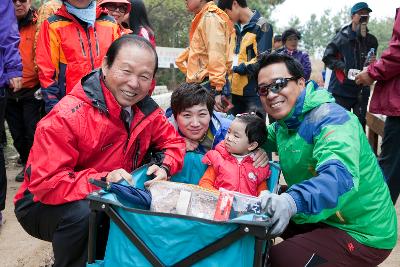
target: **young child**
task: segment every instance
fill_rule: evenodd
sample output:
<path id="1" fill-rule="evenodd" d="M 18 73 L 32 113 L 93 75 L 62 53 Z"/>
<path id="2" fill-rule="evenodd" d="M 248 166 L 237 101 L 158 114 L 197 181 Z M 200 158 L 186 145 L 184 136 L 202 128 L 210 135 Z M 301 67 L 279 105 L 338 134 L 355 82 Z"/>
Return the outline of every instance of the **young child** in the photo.
<path id="1" fill-rule="evenodd" d="M 270 174 L 269 166 L 256 168 L 253 165 L 253 160 L 252 156 L 253 152 L 263 144 L 267 138 L 267 134 L 265 122 L 259 117 L 253 113 L 251 114 L 238 114 L 232 123 L 226 135 L 225 140 L 218 144 L 215 149 L 207 152 L 201 161 L 209 166 L 199 183 L 199 185 L 205 188 L 217 190 L 221 187 L 225 189 L 242 193 L 254 196 L 258 196 L 261 191 L 267 189 L 266 180 Z"/>

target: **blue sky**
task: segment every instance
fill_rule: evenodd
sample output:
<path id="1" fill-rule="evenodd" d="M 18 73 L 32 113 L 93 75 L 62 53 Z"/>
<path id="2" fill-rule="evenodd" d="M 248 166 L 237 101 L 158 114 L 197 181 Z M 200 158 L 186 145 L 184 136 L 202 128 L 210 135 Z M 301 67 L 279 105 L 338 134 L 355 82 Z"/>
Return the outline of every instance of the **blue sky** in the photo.
<path id="1" fill-rule="evenodd" d="M 339 12 L 342 8 L 346 6 L 350 8 L 359 1 L 347 0 L 287 0 L 282 4 L 280 5 L 273 11 L 272 18 L 276 20 L 279 27 L 286 27 L 290 18 L 295 16 L 299 17 L 302 23 L 306 22 L 311 14 L 315 13 L 319 18 L 319 14 L 323 14 L 324 9 L 331 9 L 331 15 Z M 396 8 L 400 6 L 400 0 L 371 0 L 369 1 L 365 1 L 373 11 L 370 15 L 373 18 L 382 18 L 389 17 L 394 18 Z"/>

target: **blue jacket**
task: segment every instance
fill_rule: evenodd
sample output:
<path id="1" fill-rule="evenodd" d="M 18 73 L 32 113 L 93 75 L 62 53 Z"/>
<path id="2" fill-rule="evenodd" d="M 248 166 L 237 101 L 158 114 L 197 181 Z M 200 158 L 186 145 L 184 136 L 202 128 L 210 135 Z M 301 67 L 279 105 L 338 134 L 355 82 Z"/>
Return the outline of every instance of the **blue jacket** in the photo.
<path id="1" fill-rule="evenodd" d="M 362 38 L 352 31 L 351 24 L 345 26 L 339 31 L 328 45 L 326 49 L 322 60 L 326 66 L 333 70 L 328 89 L 332 94 L 344 97 L 356 98 L 360 92 L 368 96 L 370 92 L 369 87 L 365 87 L 356 85 L 355 81 L 347 79 L 347 74 L 349 69 L 355 69 L 362 70 L 366 61 L 366 57 L 371 48 L 377 50 L 378 42 L 374 35 L 367 33 L 366 38 Z"/>
<path id="2" fill-rule="evenodd" d="M 210 128 L 211 132 L 214 137 L 213 143 L 212 145 L 212 149 L 214 149 L 217 144 L 224 140 L 226 134 L 229 128 L 232 121 L 231 119 L 224 117 L 224 113 L 215 112 L 214 110 L 210 123 Z M 177 123 L 174 117 L 170 108 L 169 107 L 166 111 L 166 117 L 167 115 L 169 121 L 178 131 L 181 136 L 183 136 L 181 132 L 179 131 Z M 200 153 L 204 154 L 207 152 L 201 145 L 194 151 Z"/>
<path id="3" fill-rule="evenodd" d="M 293 53 L 291 53 L 284 47 L 279 49 L 275 52 L 279 53 L 283 53 L 291 56 L 300 62 L 303 67 L 304 75 L 304 77 L 306 81 L 310 79 L 310 76 L 312 71 L 311 64 L 308 53 L 298 50 L 293 51 Z"/>
<path id="4" fill-rule="evenodd" d="M 0 68 L 0 87 L 4 87 L 8 84 L 10 79 L 17 77 L 22 77 L 22 64 L 19 52 L 19 43 L 20 39 L 17 21 L 15 15 L 14 6 L 11 0 L 1 0 L 0 3 Z"/>
<path id="5" fill-rule="evenodd" d="M 234 45 L 234 53 L 238 58 L 238 66 L 234 66 L 231 85 L 232 94 L 242 96 L 257 96 L 256 89 L 256 81 L 254 76 L 256 68 L 255 64 L 259 55 L 266 52 L 270 52 L 272 47 L 273 30 L 272 25 L 268 23 L 266 19 L 260 15 L 259 11 L 255 11 L 248 24 L 247 24 L 242 28 L 237 24 L 235 25 L 236 37 Z"/>

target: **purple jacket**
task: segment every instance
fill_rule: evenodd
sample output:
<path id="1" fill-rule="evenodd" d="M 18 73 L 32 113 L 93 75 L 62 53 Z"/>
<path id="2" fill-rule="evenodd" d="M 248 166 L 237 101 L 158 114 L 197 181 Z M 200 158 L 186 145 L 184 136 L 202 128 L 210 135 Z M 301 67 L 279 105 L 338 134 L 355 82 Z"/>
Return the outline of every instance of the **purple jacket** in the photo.
<path id="1" fill-rule="evenodd" d="M 275 52 L 279 53 L 283 53 L 291 56 L 299 61 L 303 67 L 304 75 L 304 77 L 306 81 L 310 79 L 311 71 L 312 71 L 311 67 L 311 63 L 309 57 L 309 55 L 305 52 L 298 50 L 293 51 L 293 53 L 292 53 L 284 47 L 279 49 Z"/>
<path id="2" fill-rule="evenodd" d="M 16 19 L 14 7 L 12 0 L 1 0 L 0 3 L 0 88 L 3 87 L 9 83 L 9 79 L 17 77 L 22 77 L 22 64 L 19 52 L 19 43 L 20 39 L 17 21 Z"/>
<path id="3" fill-rule="evenodd" d="M 383 52 L 380 59 L 372 64 L 369 65 L 368 70 L 370 77 L 377 81 L 370 103 L 370 112 L 378 114 L 382 114 L 390 116 L 400 116 L 400 8 L 398 8 L 396 12 L 396 17 L 393 29 L 392 37 L 389 43 L 389 47 Z"/>

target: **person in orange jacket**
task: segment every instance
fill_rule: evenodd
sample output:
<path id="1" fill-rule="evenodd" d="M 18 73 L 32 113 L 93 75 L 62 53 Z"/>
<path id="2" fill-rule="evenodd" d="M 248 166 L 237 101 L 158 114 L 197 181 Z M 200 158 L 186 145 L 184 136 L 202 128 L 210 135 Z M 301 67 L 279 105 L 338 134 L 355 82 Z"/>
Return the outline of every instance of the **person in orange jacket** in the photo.
<path id="1" fill-rule="evenodd" d="M 209 166 L 205 173 L 199 182 L 199 185 L 205 188 L 216 190 L 223 188 L 232 191 L 236 191 L 247 195 L 258 196 L 260 192 L 267 189 L 266 182 L 270 174 L 269 165 L 257 168 L 253 167 L 254 159 L 254 152 L 264 143 L 267 138 L 267 134 L 264 120 L 259 117 L 254 113 L 250 114 L 238 114 L 231 124 L 225 137 L 225 140 L 219 143 L 214 149 L 207 152 L 201 161 Z"/>
<path id="2" fill-rule="evenodd" d="M 25 167 L 31 147 L 33 142 L 36 125 L 40 118 L 40 112 L 42 101 L 36 99 L 34 95 L 40 86 L 36 67 L 34 61 L 35 52 L 34 49 L 34 43 L 36 28 L 37 15 L 35 10 L 31 6 L 31 0 L 18 0 L 13 1 L 19 29 L 20 37 L 19 51 L 21 56 L 23 68 L 22 84 L 22 88 L 18 90 L 11 88 L 6 89 L 7 103 L 5 116 L 14 142 L 14 146 L 18 152 L 23 166 Z M 14 178 L 18 182 L 22 182 L 24 169 Z"/>
<path id="3" fill-rule="evenodd" d="M 110 17 L 105 9 L 97 7 L 94 0 L 64 0 L 60 9 L 43 23 L 40 30 L 37 43 L 36 60 L 39 70 L 39 75 L 46 112 L 49 112 L 59 101 L 63 97 L 70 92 L 77 82 L 84 76 L 100 66 L 103 59 L 108 48 L 113 41 L 120 37 L 119 27 L 115 22 L 114 18 Z"/>
<path id="4" fill-rule="evenodd" d="M 189 83 L 199 83 L 206 87 L 214 93 L 215 97 L 215 109 L 218 111 L 225 111 L 225 107 L 222 101 L 222 95 L 229 96 L 230 94 L 229 83 L 227 79 L 228 72 L 231 68 L 232 60 L 232 53 L 230 43 L 231 38 L 234 33 L 233 25 L 228 16 L 225 12 L 218 8 L 212 0 L 186 0 L 187 10 L 195 15 L 192 21 L 189 33 L 189 46 L 177 59 L 176 63 L 181 71 L 186 75 L 186 81 Z"/>

